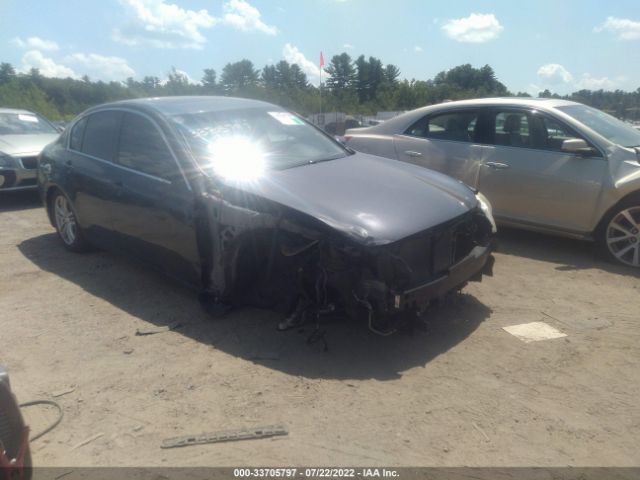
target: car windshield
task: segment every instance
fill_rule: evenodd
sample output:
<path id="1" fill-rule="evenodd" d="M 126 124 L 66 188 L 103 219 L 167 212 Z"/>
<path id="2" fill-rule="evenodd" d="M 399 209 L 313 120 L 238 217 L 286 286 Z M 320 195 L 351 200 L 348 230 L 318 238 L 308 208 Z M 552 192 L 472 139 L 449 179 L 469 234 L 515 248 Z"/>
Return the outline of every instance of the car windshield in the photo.
<path id="1" fill-rule="evenodd" d="M 236 172 L 243 172 L 253 169 L 273 169 L 280 170 L 317 162 L 339 159 L 349 155 L 348 151 L 293 113 L 275 109 L 253 108 L 249 109 L 233 110 L 174 115 L 173 119 L 187 140 L 194 152 L 194 157 L 204 169 L 211 168 L 219 170 L 223 173 Z"/>
<path id="2" fill-rule="evenodd" d="M 571 105 L 567 106 L 557 107 L 557 109 L 571 116 L 607 139 L 612 142 L 625 147 L 631 147 L 640 146 L 640 131 L 636 130 L 632 127 L 610 115 L 600 110 L 583 105 Z"/>
<path id="3" fill-rule="evenodd" d="M 0 113 L 0 135 L 13 135 L 36 134 L 53 134 L 58 133 L 54 127 L 49 122 L 34 114 L 25 112 L 26 113 Z"/>

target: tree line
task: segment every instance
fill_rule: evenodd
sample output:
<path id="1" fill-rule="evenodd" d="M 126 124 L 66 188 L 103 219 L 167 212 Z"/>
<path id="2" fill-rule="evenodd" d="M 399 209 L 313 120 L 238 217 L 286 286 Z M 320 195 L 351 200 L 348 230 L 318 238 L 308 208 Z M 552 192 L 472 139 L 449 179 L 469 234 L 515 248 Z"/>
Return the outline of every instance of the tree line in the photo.
<path id="1" fill-rule="evenodd" d="M 478 69 L 467 63 L 439 73 L 429 80 L 400 79 L 401 72 L 396 65 L 383 63 L 379 58 L 361 55 L 354 59 L 346 52 L 332 57 L 325 69 L 327 74 L 322 90 L 322 101 L 317 86 L 313 85 L 300 66 L 283 60 L 258 70 L 250 60 L 245 59 L 225 65 L 220 74 L 211 68 L 205 69 L 199 82 L 192 81 L 185 74 L 172 67 L 164 81 L 155 76 L 146 76 L 140 80 L 129 78 L 124 82 L 93 80 L 86 76 L 80 79 L 44 77 L 35 67 L 25 73 L 18 73 L 10 63 L 0 62 L 0 106 L 34 110 L 54 120 L 69 119 L 91 106 L 111 101 L 150 96 L 187 95 L 216 95 L 237 96 L 265 100 L 306 115 L 320 111 L 340 111 L 352 114 L 374 115 L 378 111 L 407 110 L 448 100 L 500 96 L 531 96 L 523 92 L 512 93 L 497 78 L 493 69 L 488 64 Z M 547 90 L 540 92 L 538 96 L 570 99 L 599 108 L 627 120 L 640 120 L 640 88 L 632 92 L 596 90 L 581 90 L 562 97 Z"/>

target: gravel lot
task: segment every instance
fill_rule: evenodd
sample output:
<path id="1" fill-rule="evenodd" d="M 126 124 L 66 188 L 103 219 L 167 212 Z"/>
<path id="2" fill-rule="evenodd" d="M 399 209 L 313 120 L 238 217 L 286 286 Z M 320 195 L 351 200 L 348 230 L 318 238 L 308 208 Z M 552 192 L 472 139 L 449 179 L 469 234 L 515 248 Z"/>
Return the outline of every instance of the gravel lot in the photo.
<path id="1" fill-rule="evenodd" d="M 590 244 L 516 231 L 501 232 L 494 277 L 468 286 L 457 301 L 432 313 L 426 330 L 382 339 L 356 324 L 327 323 L 328 353 L 318 344 L 304 343 L 311 331 L 276 332 L 277 314 L 253 309 L 236 310 L 223 319 L 210 319 L 201 309 L 193 293 L 153 272 L 107 253 L 74 255 L 62 249 L 34 192 L 0 195 L 0 362 L 8 368 L 19 401 L 54 397 L 64 407 L 65 419 L 55 430 L 32 444 L 34 463 L 41 466 L 298 465 L 639 466 L 638 432 L 640 428 L 640 280 L 637 273 L 596 259 Z M 288 437 L 164 450 L 158 448 L 164 438 L 219 430 L 268 425 L 281 422 L 291 430 Z M 501 328 L 541 320 L 568 335 L 563 338 L 525 343 Z M 45 426 L 54 412 L 33 407 L 24 413 L 35 432 Z M 177 330 L 148 336 L 136 336 L 137 329 L 181 323 Z"/>

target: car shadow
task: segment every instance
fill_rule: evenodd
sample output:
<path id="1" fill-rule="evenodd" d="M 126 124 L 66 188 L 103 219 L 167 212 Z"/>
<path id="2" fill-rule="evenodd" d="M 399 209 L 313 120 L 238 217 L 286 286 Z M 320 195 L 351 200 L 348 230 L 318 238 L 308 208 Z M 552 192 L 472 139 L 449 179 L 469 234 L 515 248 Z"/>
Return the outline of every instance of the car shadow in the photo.
<path id="1" fill-rule="evenodd" d="M 0 212 L 17 211 L 36 208 L 41 208 L 42 204 L 37 190 L 18 190 L 16 191 L 12 191 L 0 192 Z"/>
<path id="2" fill-rule="evenodd" d="M 601 256 L 594 243 L 510 228 L 502 227 L 499 231 L 499 244 L 498 251 L 503 254 L 529 258 L 546 262 L 557 264 L 555 269 L 559 271 L 570 271 L 590 269 L 598 269 L 620 275 L 640 277 L 640 270 L 611 262 Z"/>
<path id="3" fill-rule="evenodd" d="M 323 319 L 320 326 L 325 335 L 314 335 L 316 326 L 309 325 L 283 332 L 277 331 L 276 327 L 281 318 L 277 313 L 253 308 L 239 308 L 220 318 L 214 318 L 205 313 L 198 303 L 194 292 L 146 267 L 137 265 L 106 252 L 77 255 L 63 249 L 55 234 L 45 234 L 21 242 L 18 247 L 20 252 L 38 267 L 75 284 L 91 294 L 108 302 L 131 315 L 157 326 L 181 324 L 176 332 L 227 353 L 284 373 L 309 378 L 340 379 L 369 379 L 388 380 L 398 378 L 408 369 L 421 367 L 467 338 L 492 312 L 472 295 L 462 294 L 451 304 L 439 307 L 430 312 L 423 328 L 417 328 L 411 333 L 397 333 L 386 338 L 370 332 L 365 325 L 343 319 Z"/>

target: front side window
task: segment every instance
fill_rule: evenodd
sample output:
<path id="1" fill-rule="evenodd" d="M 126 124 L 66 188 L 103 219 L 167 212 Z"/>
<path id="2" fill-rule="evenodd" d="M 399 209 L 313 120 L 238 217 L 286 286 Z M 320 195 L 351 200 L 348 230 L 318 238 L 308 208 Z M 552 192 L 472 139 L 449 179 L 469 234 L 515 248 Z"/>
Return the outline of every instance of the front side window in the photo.
<path id="1" fill-rule="evenodd" d="M 90 115 L 87 121 L 82 142 L 81 151 L 86 154 L 97 158 L 113 162 L 116 151 L 117 134 L 120 123 L 121 112 L 115 111 L 102 111 Z"/>
<path id="2" fill-rule="evenodd" d="M 178 173 L 178 168 L 160 132 L 152 122 L 143 116 L 127 112 L 123 116 L 117 159 L 118 164 L 149 175 L 170 180 Z"/>
<path id="3" fill-rule="evenodd" d="M 525 111 L 498 111 L 495 116 L 495 122 L 494 141 L 495 145 L 515 147 L 522 147 L 526 148 L 531 146 L 531 140 L 529 119 Z"/>
<path id="4" fill-rule="evenodd" d="M 478 120 L 478 116 L 477 112 L 452 112 L 450 113 L 438 114 L 426 117 L 413 124 L 406 132 L 407 135 L 438 140 L 444 140 L 466 142 L 470 142 L 474 141 L 475 133 L 475 128 Z"/>
<path id="5" fill-rule="evenodd" d="M 538 127 L 539 129 L 533 139 L 533 144 L 534 148 L 556 151 L 562 151 L 562 145 L 565 140 L 577 139 L 581 138 L 570 129 L 557 121 L 548 117 L 539 117 Z"/>

